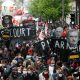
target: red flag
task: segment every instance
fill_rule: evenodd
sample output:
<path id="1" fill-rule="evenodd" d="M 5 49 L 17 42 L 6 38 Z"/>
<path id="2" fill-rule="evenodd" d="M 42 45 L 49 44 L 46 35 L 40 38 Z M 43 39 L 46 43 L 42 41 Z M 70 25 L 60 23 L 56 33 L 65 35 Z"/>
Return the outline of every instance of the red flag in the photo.
<path id="1" fill-rule="evenodd" d="M 45 34 L 41 29 L 41 33 L 40 31 L 38 38 L 40 40 L 44 40 L 45 36 Z"/>
<path id="2" fill-rule="evenodd" d="M 46 21 L 45 26 L 45 35 L 48 36 L 49 36 L 48 27 L 48 23 Z"/>

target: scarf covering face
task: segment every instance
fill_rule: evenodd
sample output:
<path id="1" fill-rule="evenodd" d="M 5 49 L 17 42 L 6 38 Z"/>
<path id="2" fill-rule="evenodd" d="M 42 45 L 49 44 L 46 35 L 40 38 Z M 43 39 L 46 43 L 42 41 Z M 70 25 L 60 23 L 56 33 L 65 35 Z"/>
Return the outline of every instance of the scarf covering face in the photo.
<path id="1" fill-rule="evenodd" d="M 43 76 L 45 77 L 45 80 L 48 80 L 49 79 L 49 75 L 48 72 L 43 72 Z"/>

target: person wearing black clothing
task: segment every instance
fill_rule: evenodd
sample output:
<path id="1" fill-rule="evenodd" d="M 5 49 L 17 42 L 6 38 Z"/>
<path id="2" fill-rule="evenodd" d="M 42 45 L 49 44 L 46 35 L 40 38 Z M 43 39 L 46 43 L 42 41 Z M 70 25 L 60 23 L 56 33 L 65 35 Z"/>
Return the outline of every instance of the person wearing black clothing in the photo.
<path id="1" fill-rule="evenodd" d="M 39 75 L 37 71 L 34 71 L 32 75 L 32 80 L 39 80 Z"/>

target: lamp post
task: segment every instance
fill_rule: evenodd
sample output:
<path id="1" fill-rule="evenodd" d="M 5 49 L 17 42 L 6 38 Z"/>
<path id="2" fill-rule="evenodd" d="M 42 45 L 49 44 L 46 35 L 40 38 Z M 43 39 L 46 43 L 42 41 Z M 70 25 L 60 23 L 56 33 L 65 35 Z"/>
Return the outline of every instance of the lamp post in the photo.
<path id="1" fill-rule="evenodd" d="M 76 0 L 76 2 L 78 9 L 78 18 L 79 30 L 80 28 L 80 0 Z"/>
<path id="2" fill-rule="evenodd" d="M 77 1 L 75 2 L 76 4 L 76 11 L 75 20 L 76 25 L 77 23 L 77 12 L 78 14 L 77 9 Z"/>
<path id="3" fill-rule="evenodd" d="M 64 27 L 64 0 L 62 0 L 62 27 Z"/>

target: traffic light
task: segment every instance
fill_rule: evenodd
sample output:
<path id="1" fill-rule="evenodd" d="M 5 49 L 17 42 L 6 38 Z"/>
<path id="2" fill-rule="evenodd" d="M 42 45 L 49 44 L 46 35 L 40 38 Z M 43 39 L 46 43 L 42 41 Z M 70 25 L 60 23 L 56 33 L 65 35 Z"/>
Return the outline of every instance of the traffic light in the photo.
<path id="1" fill-rule="evenodd" d="M 73 24 L 74 26 L 75 22 L 75 14 L 70 14 L 71 16 L 71 24 Z"/>
<path id="2" fill-rule="evenodd" d="M 6 15 L 2 17 L 2 23 L 3 27 L 8 27 L 6 28 L 11 27 L 13 26 L 12 20 L 12 16 L 10 15 Z"/>

